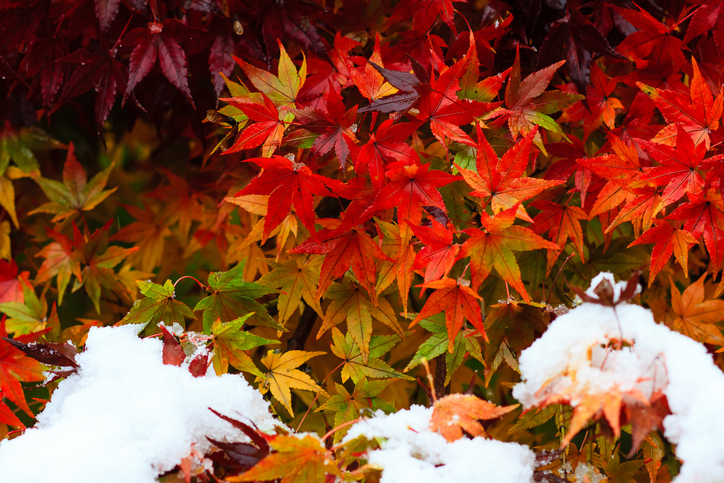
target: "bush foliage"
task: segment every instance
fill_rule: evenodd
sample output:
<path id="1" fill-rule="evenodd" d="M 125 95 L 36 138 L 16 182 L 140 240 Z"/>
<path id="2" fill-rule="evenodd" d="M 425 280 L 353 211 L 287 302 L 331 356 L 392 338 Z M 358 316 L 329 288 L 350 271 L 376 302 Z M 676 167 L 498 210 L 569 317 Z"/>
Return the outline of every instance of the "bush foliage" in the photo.
<path id="1" fill-rule="evenodd" d="M 526 2 L 425 0 L 289 0 L 89 1 L 7 0 L 0 10 L 0 113 L 0 310 L 5 316 L 1 331 L 22 342 L 82 343 L 90 326 L 145 324 L 145 335 L 160 334 L 159 322 L 183 326 L 182 345 L 202 333 L 216 373 L 242 373 L 269 397 L 280 418 L 294 428 L 324 434 L 377 408 L 389 412 L 427 402 L 432 388 L 439 395 L 467 392 L 502 406 L 514 405 L 510 387 L 519 380 L 517 358 L 602 270 L 624 281 L 634 275 L 644 288 L 632 301 L 650 308 L 659 321 L 716 351 L 722 347 L 724 242 L 722 91 L 724 42 L 720 3 L 705 1 Z M 497 439 L 519 441 L 543 452 L 572 441 L 543 471 L 587 461 L 610 481 L 667 481 L 679 471 L 674 451 L 655 431 L 635 450 L 626 431 L 617 439 L 599 410 L 578 434 L 567 434 L 572 407 L 558 403 L 540 411 L 509 410 L 483 431 Z M 36 388 L 44 366 L 0 341 L 0 420 L 6 432 L 30 426 L 50 394 Z M 346 453 L 337 462 L 352 472 L 358 463 Z M 431 387 L 425 382 L 428 359 L 433 373 Z"/>

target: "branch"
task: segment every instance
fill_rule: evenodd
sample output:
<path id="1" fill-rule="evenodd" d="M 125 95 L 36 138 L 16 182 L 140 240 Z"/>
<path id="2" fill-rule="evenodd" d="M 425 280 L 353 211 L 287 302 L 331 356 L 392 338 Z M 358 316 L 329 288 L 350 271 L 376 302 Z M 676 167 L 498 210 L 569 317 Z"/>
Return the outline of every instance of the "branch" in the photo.
<path id="1" fill-rule="evenodd" d="M 303 350 L 305 343 L 311 332 L 317 318 L 317 314 L 314 309 L 305 303 L 304 310 L 299 320 L 299 322 L 294 332 L 287 341 L 287 346 L 285 351 L 298 350 Z"/>

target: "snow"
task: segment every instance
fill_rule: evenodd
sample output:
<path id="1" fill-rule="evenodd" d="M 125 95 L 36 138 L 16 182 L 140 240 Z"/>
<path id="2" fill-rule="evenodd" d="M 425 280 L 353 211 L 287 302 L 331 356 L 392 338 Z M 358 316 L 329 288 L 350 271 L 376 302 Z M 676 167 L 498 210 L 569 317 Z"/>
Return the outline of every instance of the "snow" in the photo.
<path id="1" fill-rule="evenodd" d="M 210 406 L 221 413 L 245 422 L 252 421 L 263 431 L 271 431 L 278 422 L 270 415 L 268 403 L 239 375 L 215 376 L 211 370 L 205 377 L 193 378 L 186 368 L 162 364 L 162 342 L 156 339 L 137 338 L 138 327 L 130 325 L 112 328 L 90 328 L 85 351 L 77 356 L 80 371 L 60 383 L 44 411 L 38 415 L 37 425 L 17 438 L 0 442 L 0 473 L 2 481 L 18 483 L 129 483 L 154 483 L 157 476 L 173 468 L 194 449 L 202 455 L 209 446 L 206 436 L 222 441 L 245 440 L 244 436 L 208 409 Z"/>
<path id="2" fill-rule="evenodd" d="M 513 394 L 526 408 L 536 405 L 553 393 L 603 394 L 617 387 L 623 392 L 639 390 L 646 398 L 659 389 L 666 395 L 672 414 L 664 419 L 664 436 L 676 446 L 676 454 L 683 462 L 680 473 L 673 483 L 721 483 L 724 479 L 724 420 L 721 416 L 721 403 L 724 399 L 724 375 L 714 363 L 704 346 L 655 322 L 650 311 L 637 305 L 619 304 L 614 308 L 584 303 L 554 320 L 543 335 L 521 354 L 519 362 L 523 382 L 514 387 Z M 622 338 L 631 345 L 616 351 L 609 347 Z M 617 295 L 623 288 L 623 282 L 614 285 Z M 613 283 L 613 275 L 605 274 L 608 279 Z M 574 407 L 578 401 L 572 399 L 571 403 Z"/>
<path id="3" fill-rule="evenodd" d="M 354 424 L 343 440 L 348 441 L 359 436 L 380 440 L 380 449 L 368 452 L 367 461 L 383 469 L 380 483 L 399 483 L 409 481 L 420 483 L 468 483 L 472 481 L 498 483 L 530 483 L 535 465 L 535 455 L 528 447 L 515 443 L 507 443 L 478 437 L 471 439 L 465 438 L 449 443 L 439 434 L 433 432 L 428 428 L 433 409 L 415 405 L 408 410 L 401 410 L 394 414 L 386 415 L 379 409 L 373 417 Z"/>

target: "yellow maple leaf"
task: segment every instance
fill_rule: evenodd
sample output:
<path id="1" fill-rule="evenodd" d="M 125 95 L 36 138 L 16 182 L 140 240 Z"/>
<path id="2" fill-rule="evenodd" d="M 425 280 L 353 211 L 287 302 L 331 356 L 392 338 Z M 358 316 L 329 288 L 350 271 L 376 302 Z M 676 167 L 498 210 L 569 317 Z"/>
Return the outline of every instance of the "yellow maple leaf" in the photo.
<path id="1" fill-rule="evenodd" d="M 290 351 L 282 353 L 271 351 L 260 361 L 268 369 L 261 375 L 256 377 L 255 382 L 260 382 L 259 391 L 263 394 L 270 390 L 273 397 L 283 404 L 293 418 L 294 414 L 291 405 L 291 388 L 319 392 L 328 397 L 330 396 L 319 386 L 314 381 L 310 376 L 296 368 L 315 356 L 327 354 L 323 352 Z"/>

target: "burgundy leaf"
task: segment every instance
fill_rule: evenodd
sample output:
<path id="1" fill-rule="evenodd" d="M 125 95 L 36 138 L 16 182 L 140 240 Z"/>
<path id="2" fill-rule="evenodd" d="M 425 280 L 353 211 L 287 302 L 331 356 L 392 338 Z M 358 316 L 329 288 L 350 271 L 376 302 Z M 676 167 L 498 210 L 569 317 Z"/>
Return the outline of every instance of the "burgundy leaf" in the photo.
<path id="1" fill-rule="evenodd" d="M 119 0 L 95 0 L 95 8 L 97 17 L 102 30 L 107 30 L 118 12 Z"/>
<path id="2" fill-rule="evenodd" d="M 161 325 L 161 328 L 163 336 L 163 363 L 167 365 L 180 366 L 184 361 L 186 356 L 182 348 L 180 343 L 174 334 L 171 333 L 165 326 Z"/>
<path id="3" fill-rule="evenodd" d="M 33 343 L 27 344 L 5 337 L 1 338 L 23 352 L 28 356 L 44 364 L 65 367 L 70 367 L 77 368 L 78 366 L 75 361 L 75 357 L 78 353 L 76 348 L 72 345 L 67 343 L 63 344 L 57 343 Z"/>

